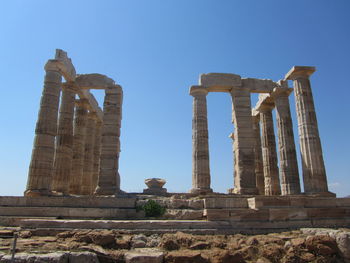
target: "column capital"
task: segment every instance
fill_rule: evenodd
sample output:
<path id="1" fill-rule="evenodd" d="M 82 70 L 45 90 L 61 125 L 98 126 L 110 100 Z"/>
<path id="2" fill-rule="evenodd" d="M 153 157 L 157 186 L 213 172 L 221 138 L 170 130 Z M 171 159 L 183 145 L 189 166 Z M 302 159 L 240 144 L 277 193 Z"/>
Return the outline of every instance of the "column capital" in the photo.
<path id="1" fill-rule="evenodd" d="M 52 71 L 61 72 L 60 69 L 60 64 L 58 60 L 51 59 L 49 60 L 48 60 L 44 67 L 45 71 Z"/>
<path id="2" fill-rule="evenodd" d="M 261 104 L 257 110 L 261 113 L 271 112 L 274 108 L 275 104 L 274 106 L 274 103 L 266 103 L 268 102 Z"/>
<path id="3" fill-rule="evenodd" d="M 287 97 L 293 92 L 293 88 L 276 87 L 271 94 L 271 97 L 275 99 L 275 101 L 278 97 L 287 96 Z"/>
<path id="4" fill-rule="evenodd" d="M 206 96 L 208 93 L 208 89 L 206 87 L 198 85 L 195 85 L 190 87 L 190 95 L 195 96 L 202 95 Z"/>
<path id="5" fill-rule="evenodd" d="M 316 70 L 316 68 L 315 67 L 307 66 L 293 66 L 291 70 L 286 74 L 284 80 L 293 80 L 301 78 L 309 78 L 309 76 L 313 74 Z"/>
<path id="6" fill-rule="evenodd" d="M 114 86 L 110 86 L 105 89 L 105 93 L 108 94 L 120 94 L 124 93 L 122 91 L 122 87 L 119 85 L 112 85 Z"/>

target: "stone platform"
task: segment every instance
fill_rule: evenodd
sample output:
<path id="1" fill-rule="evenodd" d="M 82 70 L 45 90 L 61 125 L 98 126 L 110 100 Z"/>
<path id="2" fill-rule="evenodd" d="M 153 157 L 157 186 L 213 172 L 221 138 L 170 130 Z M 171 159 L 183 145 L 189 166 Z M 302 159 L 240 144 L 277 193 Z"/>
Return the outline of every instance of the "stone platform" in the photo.
<path id="1" fill-rule="evenodd" d="M 194 233 L 223 233 L 261 233 L 282 231 L 304 227 L 350 227 L 350 198 L 315 197 L 311 196 L 252 196 L 230 195 L 214 195 L 198 197 L 188 197 L 184 196 L 162 197 L 139 195 L 134 195 L 122 197 L 0 197 L 0 225 L 27 228 L 41 228 L 59 231 L 67 229 L 115 229 L 124 231 L 149 233 L 160 232 L 173 232 L 180 231 Z M 145 203 L 148 199 L 152 199 L 168 209 L 162 217 L 155 220 L 150 220 L 137 207 Z"/>

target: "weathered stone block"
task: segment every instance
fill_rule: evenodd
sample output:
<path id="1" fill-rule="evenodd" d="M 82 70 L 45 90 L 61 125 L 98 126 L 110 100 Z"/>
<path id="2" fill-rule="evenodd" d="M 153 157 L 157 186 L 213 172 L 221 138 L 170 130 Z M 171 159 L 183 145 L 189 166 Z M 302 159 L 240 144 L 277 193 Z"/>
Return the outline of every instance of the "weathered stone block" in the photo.
<path id="1" fill-rule="evenodd" d="M 206 216 L 208 221 L 215 221 L 228 220 L 230 217 L 230 213 L 228 209 L 205 209 L 204 212 L 204 216 Z"/>
<path id="2" fill-rule="evenodd" d="M 219 198 L 205 198 L 204 201 L 204 207 L 207 208 L 248 208 L 248 205 L 247 198 L 221 198 L 217 197 Z"/>
<path id="3" fill-rule="evenodd" d="M 274 209 L 276 208 L 270 208 L 269 211 L 269 216 L 270 214 L 269 220 L 272 221 L 278 221 L 297 220 L 303 220 L 308 219 L 308 217 L 307 210 L 303 208 L 280 208 Z"/>
<path id="4" fill-rule="evenodd" d="M 200 77 L 199 84 L 201 85 L 209 88 L 209 91 L 216 92 L 221 92 L 230 91 L 233 87 L 237 87 L 241 86 L 241 78 L 239 75 L 223 73 L 210 73 L 206 74 L 202 74 Z"/>
<path id="5" fill-rule="evenodd" d="M 230 221 L 243 221 L 241 222 L 250 221 L 268 221 L 269 219 L 269 210 L 267 209 L 254 210 L 252 209 L 231 209 L 230 211 L 229 209 Z"/>

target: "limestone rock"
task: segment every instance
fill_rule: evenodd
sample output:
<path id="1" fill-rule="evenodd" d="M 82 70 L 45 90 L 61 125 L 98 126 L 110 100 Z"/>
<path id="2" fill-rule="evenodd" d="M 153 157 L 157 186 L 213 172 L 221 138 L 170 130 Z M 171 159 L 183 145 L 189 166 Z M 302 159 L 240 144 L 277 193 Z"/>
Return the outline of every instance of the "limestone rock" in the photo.
<path id="1" fill-rule="evenodd" d="M 164 248 L 166 250 L 170 251 L 174 250 L 178 250 L 180 247 L 178 243 L 177 244 L 176 240 L 170 239 L 166 239 L 168 240 L 165 240 L 160 243 L 160 247 Z"/>
<path id="2" fill-rule="evenodd" d="M 115 236 L 113 232 L 108 230 L 105 230 L 101 231 L 93 231 L 89 233 L 89 236 L 94 244 L 99 245 L 103 247 L 110 248 L 115 246 Z"/>
<path id="3" fill-rule="evenodd" d="M 327 235 L 317 235 L 315 236 L 308 236 L 306 239 L 305 243 L 306 247 L 310 252 L 314 254 L 326 256 L 330 256 L 336 254 L 337 254 L 338 250 L 337 244 L 335 239 Z"/>
<path id="4" fill-rule="evenodd" d="M 132 248 L 145 248 L 146 246 L 146 242 L 141 240 L 133 240 L 131 243 Z"/>
<path id="5" fill-rule="evenodd" d="M 37 263 L 66 263 L 70 262 L 69 259 L 69 253 L 59 252 L 54 252 L 56 253 L 40 254 L 35 254 L 19 253 L 15 255 L 15 262 L 18 263 L 34 262 Z M 2 263 L 10 263 L 12 262 L 11 255 L 5 255 L 1 260 Z M 82 262 L 83 261 L 78 261 L 74 263 Z M 93 262 L 93 261 L 85 261 L 88 262 Z M 99 261 L 95 261 L 97 263 Z"/>
<path id="6" fill-rule="evenodd" d="M 99 261 L 97 255 L 93 253 L 89 252 L 77 252 L 75 253 L 70 253 L 69 258 L 70 259 L 66 262 L 73 263 L 99 263 Z"/>
<path id="7" fill-rule="evenodd" d="M 336 241 L 339 249 L 344 257 L 345 258 L 350 262 L 350 232 L 341 232 L 336 235 Z"/>
<path id="8" fill-rule="evenodd" d="M 165 261 L 169 263 L 185 263 L 183 262 L 190 263 L 209 263 L 209 261 L 208 259 L 203 257 L 200 252 L 191 251 L 185 250 L 181 251 L 177 251 L 169 252 L 165 257 Z"/>
<path id="9" fill-rule="evenodd" d="M 199 241 L 201 242 L 197 242 L 190 246 L 190 249 L 195 250 L 201 250 L 210 248 L 210 244 L 207 242 Z"/>
<path id="10" fill-rule="evenodd" d="M 151 251 L 145 250 L 141 250 L 139 251 L 133 251 L 125 253 L 125 259 L 126 263 L 161 263 L 163 262 L 164 254 L 163 252 Z"/>
<path id="11" fill-rule="evenodd" d="M 231 253 L 228 251 L 216 251 L 214 250 L 211 254 L 210 258 L 210 262 L 213 263 L 233 263 L 231 262 L 238 263 L 244 263 L 246 262 L 240 253 Z M 261 263 L 263 263 L 262 261 Z"/>

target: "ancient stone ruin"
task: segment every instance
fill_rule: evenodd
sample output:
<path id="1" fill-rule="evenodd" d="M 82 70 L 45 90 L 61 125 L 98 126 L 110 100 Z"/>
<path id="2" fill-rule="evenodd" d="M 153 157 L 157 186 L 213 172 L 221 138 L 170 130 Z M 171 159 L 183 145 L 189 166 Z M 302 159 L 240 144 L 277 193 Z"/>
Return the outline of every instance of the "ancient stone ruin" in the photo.
<path id="1" fill-rule="evenodd" d="M 55 59 L 49 59 L 45 66 L 46 75 L 44 81 L 44 85 L 36 127 L 32 157 L 29 170 L 27 188 L 25 192 L 25 196 L 48 196 L 53 194 L 70 195 L 112 195 L 120 192 L 120 180 L 118 172 L 118 164 L 120 148 L 120 132 L 123 94 L 121 86 L 117 85 L 112 79 L 100 74 L 77 74 L 71 60 L 63 50 L 56 50 Z M 90 92 L 91 89 L 105 89 L 103 112 L 94 97 Z M 62 76 L 66 82 L 62 84 Z"/>
<path id="2" fill-rule="evenodd" d="M 207 107 L 206 97 L 209 92 L 224 92 L 230 94 L 232 98 L 232 119 L 235 129 L 234 133 L 230 135 L 233 141 L 234 165 L 234 188 L 228 191 L 237 194 L 260 195 L 301 195 L 297 159 L 294 140 L 293 127 L 288 97 L 294 90 L 288 87 L 287 80 L 293 80 L 294 86 L 302 163 L 303 179 L 306 195 L 335 196 L 328 188 L 317 121 L 309 77 L 315 71 L 315 67 L 307 67 L 295 66 L 286 74 L 285 79 L 277 82 L 265 79 L 243 78 L 239 75 L 215 73 L 201 75 L 199 85 L 190 87 L 190 93 L 193 97 L 193 125 L 192 136 L 193 154 L 192 187 L 191 192 L 204 194 L 212 192 L 210 185 L 211 180 L 210 176 L 209 161 Z M 276 143 L 272 113 L 275 108 L 276 114 L 278 137 L 278 149 L 280 164 L 277 163 L 277 156 Z M 251 103 L 251 93 L 260 93 L 257 105 L 252 110 Z"/>
<path id="3" fill-rule="evenodd" d="M 243 78 L 234 74 L 209 73 L 201 75 L 199 85 L 190 87 L 190 93 L 193 97 L 193 155 L 192 188 L 189 193 L 169 193 L 163 186 L 166 181 L 160 178 L 150 178 L 145 181 L 148 187 L 143 193 L 125 193 L 120 190 L 120 179 L 118 171 L 122 100 L 122 88 L 111 79 L 101 74 L 77 74 L 71 61 L 63 50 L 57 50 L 55 59 L 50 59 L 45 66 L 46 73 L 36 129 L 27 187 L 24 197 L 0 196 L 0 226 L 47 229 L 58 232 L 64 229 L 110 229 L 144 233 L 173 232 L 179 231 L 204 234 L 261 233 L 280 231 L 304 227 L 350 227 L 350 198 L 337 198 L 328 189 L 314 104 L 309 78 L 316 68 L 295 66 L 287 74 L 284 79 L 277 82 L 265 79 Z M 225 92 L 232 96 L 232 118 L 235 130 L 230 136 L 233 140 L 234 170 L 234 187 L 226 194 L 212 192 L 210 179 L 207 110 L 206 96 L 210 92 Z M 301 154 L 304 192 L 301 192 L 289 99 L 289 95 L 294 91 L 295 96 Z M 149 203 L 163 213 L 156 220 L 148 218 L 142 208 Z M 105 97 L 102 111 L 91 93 L 90 89 L 105 89 Z M 261 93 L 256 106 L 251 106 L 251 93 Z M 276 112 L 278 145 L 275 137 L 272 110 Z M 294 89 L 288 87 L 287 80 L 293 80 Z"/>

